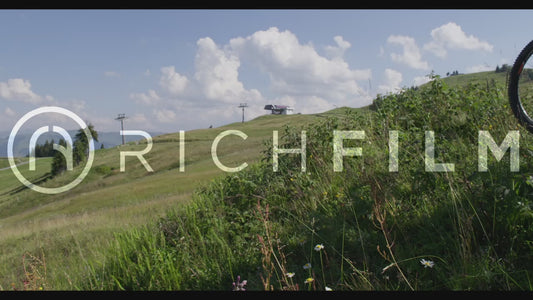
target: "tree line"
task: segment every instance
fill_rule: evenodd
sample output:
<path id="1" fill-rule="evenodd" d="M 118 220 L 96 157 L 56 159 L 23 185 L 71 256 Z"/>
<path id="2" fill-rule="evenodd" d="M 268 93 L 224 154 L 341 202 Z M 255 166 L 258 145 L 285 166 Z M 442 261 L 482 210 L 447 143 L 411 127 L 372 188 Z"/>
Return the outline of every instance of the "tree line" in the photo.
<path id="1" fill-rule="evenodd" d="M 67 170 L 67 159 L 62 153 L 54 149 L 54 139 L 50 141 L 46 140 L 44 144 L 37 144 L 33 150 L 34 157 L 53 157 L 52 161 L 51 170 L 52 176 L 55 176 Z M 84 129 L 79 129 L 73 140 L 72 151 L 72 163 L 74 167 L 85 161 L 89 153 L 89 143 Z M 90 132 L 94 141 L 98 142 L 98 133 L 90 123 L 87 128 Z M 58 141 L 58 145 L 67 148 L 67 142 L 62 138 Z"/>
<path id="2" fill-rule="evenodd" d="M 511 70 L 511 66 L 507 64 L 504 64 L 500 67 L 501 66 L 497 65 L 495 71 L 496 73 L 500 73 L 507 72 Z"/>
<path id="3" fill-rule="evenodd" d="M 74 167 L 78 165 L 86 160 L 89 153 L 89 143 L 84 129 L 79 129 L 74 139 L 72 147 L 72 161 Z M 65 156 L 58 151 L 57 150 L 53 158 L 52 165 L 52 169 L 51 171 L 53 177 L 63 172 L 67 169 L 67 162 Z M 94 128 L 93 124 L 89 124 L 87 127 L 91 134 L 93 139 L 98 142 L 98 132 Z M 67 148 L 67 143 L 63 138 L 59 141 L 59 145 Z"/>
<path id="4" fill-rule="evenodd" d="M 33 150 L 33 156 L 36 157 L 53 157 L 55 154 L 53 147 L 54 142 L 54 138 L 50 141 L 46 140 L 47 141 L 43 144 L 37 144 Z"/>

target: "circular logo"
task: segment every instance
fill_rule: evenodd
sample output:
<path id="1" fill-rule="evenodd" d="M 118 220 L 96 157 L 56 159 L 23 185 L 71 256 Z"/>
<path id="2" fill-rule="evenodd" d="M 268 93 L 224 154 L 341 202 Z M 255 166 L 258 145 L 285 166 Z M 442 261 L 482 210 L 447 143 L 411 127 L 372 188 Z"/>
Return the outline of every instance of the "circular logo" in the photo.
<path id="1" fill-rule="evenodd" d="M 18 180 L 26 186 L 31 189 L 38 192 L 48 194 L 55 194 L 67 191 L 73 188 L 81 182 L 89 172 L 93 162 L 94 156 L 94 142 L 90 131 L 84 121 L 74 113 L 64 108 L 52 106 L 48 106 L 46 107 L 42 107 L 31 111 L 26 114 L 16 123 L 9 136 L 8 145 L 8 158 L 10 166 Z M 79 176 L 73 181 L 61 187 L 49 188 L 37 186 L 26 179 L 19 171 L 14 160 L 13 149 L 14 140 L 16 135 L 23 124 L 33 117 L 44 113 L 56 113 L 64 115 L 70 118 L 76 122 L 84 132 L 89 143 L 89 153 L 87 163 Z"/>

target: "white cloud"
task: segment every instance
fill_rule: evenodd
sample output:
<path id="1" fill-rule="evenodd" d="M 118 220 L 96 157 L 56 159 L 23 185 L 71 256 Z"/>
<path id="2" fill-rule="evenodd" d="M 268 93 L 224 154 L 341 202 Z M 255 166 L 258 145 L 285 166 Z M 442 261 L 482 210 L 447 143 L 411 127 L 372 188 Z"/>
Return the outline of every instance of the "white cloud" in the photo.
<path id="1" fill-rule="evenodd" d="M 43 101 L 42 97 L 34 93 L 31 89 L 31 85 L 29 81 L 19 78 L 10 79 L 6 82 L 0 82 L 0 97 L 9 100 L 20 100 L 28 103 L 37 104 Z"/>
<path id="2" fill-rule="evenodd" d="M 397 92 L 401 90 L 401 86 L 400 85 L 403 79 L 403 78 L 402 74 L 398 71 L 391 69 L 387 68 L 384 72 L 384 83 L 378 86 L 378 92 L 384 94 Z"/>
<path id="3" fill-rule="evenodd" d="M 141 123 L 141 124 L 148 121 L 148 118 L 142 113 L 137 113 L 129 117 L 129 121 L 138 122 L 136 123 Z"/>
<path id="4" fill-rule="evenodd" d="M 138 104 L 139 103 L 146 105 L 152 105 L 156 103 L 160 100 L 160 98 L 156 92 L 154 90 L 150 89 L 147 93 L 132 93 L 130 94 L 130 98 L 136 100 Z"/>
<path id="5" fill-rule="evenodd" d="M 134 113 L 128 116 L 126 128 L 133 129 L 139 129 L 147 131 L 158 131 L 157 126 L 153 124 L 154 118 L 149 118 L 143 113 Z"/>
<path id="6" fill-rule="evenodd" d="M 431 77 L 426 75 L 427 76 L 418 76 L 413 79 L 413 86 L 419 86 L 431 81 L 432 80 Z"/>
<path id="7" fill-rule="evenodd" d="M 9 117 L 11 117 L 15 116 L 15 112 L 11 109 L 8 107 L 6 107 L 5 111 L 4 109 L 4 114 Z"/>
<path id="8" fill-rule="evenodd" d="M 153 111 L 153 115 L 155 116 L 157 121 L 163 123 L 174 123 L 175 121 L 176 114 L 173 110 L 167 109 L 154 109 Z"/>
<path id="9" fill-rule="evenodd" d="M 46 102 L 53 104 L 55 104 L 57 101 L 51 96 L 50 95 L 46 95 L 44 98 Z"/>
<path id="10" fill-rule="evenodd" d="M 161 75 L 159 83 L 161 87 L 162 87 L 167 91 L 173 95 L 180 95 L 185 89 L 189 81 L 186 76 L 184 76 L 176 72 L 174 66 L 169 66 L 167 67 L 162 67 L 161 70 L 162 75 Z"/>
<path id="11" fill-rule="evenodd" d="M 387 38 L 387 43 L 392 44 L 397 44 L 402 46 L 403 50 L 402 54 L 391 53 L 391 59 L 396 62 L 404 64 L 410 67 L 415 69 L 428 70 L 430 65 L 425 61 L 422 60 L 422 56 L 419 48 L 416 44 L 414 38 L 408 36 L 396 35 L 392 35 Z"/>
<path id="12" fill-rule="evenodd" d="M 263 31 L 258 31 L 245 38 L 240 37 L 232 39 L 229 44 L 230 48 L 237 53 L 242 60 L 254 65 L 270 76 L 272 90 L 281 95 L 287 95 L 301 98 L 305 97 L 309 98 L 314 97 L 325 99 L 333 103 L 357 107 L 362 105 L 368 101 L 368 95 L 365 90 L 360 88 L 357 81 L 370 79 L 371 73 L 370 69 L 360 70 L 352 69 L 341 57 L 337 56 L 332 60 L 319 55 L 311 44 L 301 44 L 294 33 L 287 31 L 279 31 L 278 28 L 273 27 Z M 329 48 L 330 53 L 334 48 L 338 55 L 351 45 L 338 35 L 335 39 L 337 46 Z"/>
<path id="13" fill-rule="evenodd" d="M 445 48 L 445 47 L 434 41 L 431 41 L 423 46 L 423 49 L 432 53 L 436 56 L 441 58 L 445 58 L 447 56 L 447 52 Z"/>
<path id="14" fill-rule="evenodd" d="M 77 100 L 73 100 L 63 103 L 62 105 L 67 107 L 72 110 L 76 112 L 82 112 L 86 111 L 86 102 L 83 100 L 75 99 Z"/>
<path id="15" fill-rule="evenodd" d="M 467 35 L 460 26 L 453 22 L 450 22 L 432 30 L 431 33 L 432 40 L 424 45 L 423 49 L 431 52 L 437 56 L 443 58 L 447 56 L 447 50 L 455 50 L 459 49 L 470 50 L 478 50 L 492 52 L 493 46 L 487 42 L 479 40 L 478 38 L 472 35 Z"/>
<path id="16" fill-rule="evenodd" d="M 342 36 L 336 36 L 335 35 L 334 40 L 337 44 L 337 46 L 326 46 L 325 50 L 327 55 L 332 59 L 337 59 L 335 58 L 341 59 L 344 55 L 345 51 L 351 47 L 350 43 L 344 40 Z"/>
<path id="17" fill-rule="evenodd" d="M 483 65 L 478 65 L 467 67 L 465 70 L 466 73 L 475 73 L 479 72 L 492 71 L 496 68 L 486 64 L 481 64 Z"/>
<path id="18" fill-rule="evenodd" d="M 238 77 L 238 70 L 240 66 L 240 58 L 230 51 L 225 51 L 217 46 L 212 39 L 207 37 L 198 40 L 197 44 L 198 48 L 195 59 L 195 69 L 196 67 L 195 77 L 203 94 L 207 99 L 221 101 L 226 103 L 249 102 L 254 102 L 259 101 L 262 97 L 259 91 L 254 89 L 250 90 L 246 90 L 243 84 Z"/>
<path id="19" fill-rule="evenodd" d="M 217 46 L 211 38 L 198 39 L 197 45 L 198 47 L 195 59 L 195 70 L 194 77 L 189 78 L 178 73 L 174 66 L 162 67 L 159 83 L 160 91 L 151 89 L 144 93 L 131 93 L 129 97 L 137 102 L 152 107 L 151 116 L 155 123 L 168 123 L 186 124 L 183 129 L 192 129 L 217 119 L 224 120 L 235 118 L 239 113 L 236 105 L 241 102 L 247 102 L 251 108 L 264 105 L 261 94 L 255 89 L 246 90 L 238 77 L 240 64 L 239 58 L 222 47 Z"/>
<path id="20" fill-rule="evenodd" d="M 248 103 L 244 116 L 246 121 L 269 112 L 264 110 L 264 106 L 271 103 L 294 106 L 295 112 L 308 113 L 317 113 L 332 109 L 337 106 L 349 106 L 356 107 L 370 104 L 372 99 L 366 90 L 360 88 L 357 81 L 370 79 L 372 72 L 368 69 L 360 70 L 350 68 L 341 56 L 352 45 L 339 36 L 333 38 L 337 46 L 326 47 L 332 59 L 319 55 L 311 44 L 301 44 L 293 33 L 286 31 L 281 32 L 276 27 L 263 31 L 258 31 L 249 36 L 231 39 L 228 44 L 218 45 L 209 37 L 202 38 L 197 41 L 194 75 L 189 77 L 178 73 L 174 66 L 162 67 L 159 89 L 151 89 L 147 92 L 130 94 L 131 99 L 151 107 L 149 114 L 154 123 L 175 123 L 177 129 L 190 129 L 221 125 L 240 120 L 243 112 L 237 107 L 239 103 Z M 245 63 L 257 68 L 269 76 L 272 95 L 270 99 L 265 98 L 258 90 L 246 87 L 239 77 L 240 67 Z"/>
<path id="21" fill-rule="evenodd" d="M 294 105 L 297 110 L 297 112 L 306 114 L 322 112 L 330 110 L 336 107 L 345 106 L 348 104 L 344 103 L 338 103 L 338 105 L 334 104 L 327 100 L 317 96 L 310 96 L 303 100 L 296 100 L 296 105 Z"/>

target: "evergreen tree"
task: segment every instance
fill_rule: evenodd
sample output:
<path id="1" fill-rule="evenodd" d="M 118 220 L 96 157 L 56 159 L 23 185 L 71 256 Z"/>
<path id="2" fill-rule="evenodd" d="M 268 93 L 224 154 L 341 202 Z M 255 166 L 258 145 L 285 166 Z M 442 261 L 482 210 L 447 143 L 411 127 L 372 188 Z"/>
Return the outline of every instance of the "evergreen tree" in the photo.
<path id="1" fill-rule="evenodd" d="M 79 129 L 75 137 L 72 147 L 72 154 L 73 166 L 78 166 L 81 162 L 85 161 L 89 152 L 89 143 L 84 129 Z M 63 154 L 56 150 L 53 157 L 52 166 L 52 176 L 58 175 L 63 172 L 67 169 L 67 165 L 66 160 Z M 89 124 L 87 128 L 90 132 L 92 136 L 93 140 L 98 141 L 98 134 L 93 125 Z M 61 139 L 58 144 L 66 148 L 67 145 L 65 140 Z M 53 147 L 53 142 L 49 144 Z"/>
<path id="2" fill-rule="evenodd" d="M 73 155 L 74 165 L 78 165 L 86 159 L 89 152 L 89 143 L 86 135 L 84 129 L 79 129 L 75 137 L 73 148 Z M 98 142 L 98 134 L 93 125 L 89 123 L 88 127 L 87 127 L 91 134 L 94 141 Z"/>
<path id="3" fill-rule="evenodd" d="M 52 166 L 51 170 L 52 176 L 55 176 L 63 172 L 67 169 L 66 159 L 63 154 L 58 151 L 56 151 L 52 161 Z M 60 139 L 58 144 L 64 147 L 67 147 L 67 143 L 64 139 Z"/>
<path id="4" fill-rule="evenodd" d="M 34 153 L 32 153 L 34 157 L 53 157 L 55 154 L 53 147 L 54 141 L 53 139 L 50 141 L 46 140 L 44 144 L 39 144 L 35 145 L 35 148 L 31 151 Z"/>

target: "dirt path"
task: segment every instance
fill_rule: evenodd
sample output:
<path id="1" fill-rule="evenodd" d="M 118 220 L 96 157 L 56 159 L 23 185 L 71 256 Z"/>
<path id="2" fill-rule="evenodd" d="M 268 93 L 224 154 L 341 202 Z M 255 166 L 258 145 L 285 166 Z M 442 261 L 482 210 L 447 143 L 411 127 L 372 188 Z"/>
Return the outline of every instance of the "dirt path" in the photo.
<path id="1" fill-rule="evenodd" d="M 24 165 L 29 163 L 29 161 L 25 161 L 27 162 L 23 162 L 16 165 L 17 167 L 21 165 Z M 12 167 L 10 166 L 8 167 L 0 168 L 0 171 L 7 170 L 7 169 L 11 169 Z M 40 158 L 36 158 L 36 162 L 38 159 Z"/>

